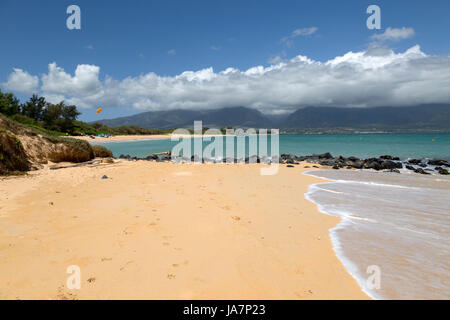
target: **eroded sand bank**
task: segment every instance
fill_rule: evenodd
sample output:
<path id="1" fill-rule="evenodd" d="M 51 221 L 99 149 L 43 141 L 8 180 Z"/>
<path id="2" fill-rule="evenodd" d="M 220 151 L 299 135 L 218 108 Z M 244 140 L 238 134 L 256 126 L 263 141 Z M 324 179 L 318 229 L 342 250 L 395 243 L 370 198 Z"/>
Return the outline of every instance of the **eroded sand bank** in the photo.
<path id="1" fill-rule="evenodd" d="M 119 161 L 114 164 L 91 168 L 81 167 L 56 170 L 41 170 L 24 177 L 7 178 L 0 181 L 0 299 L 329 299 L 367 298 L 337 258 L 332 248 L 328 230 L 340 221 L 336 218 L 319 213 L 315 205 L 303 198 L 309 184 L 319 182 L 318 178 L 302 175 L 303 165 L 292 168 L 281 166 L 278 174 L 273 176 L 261 176 L 258 169 L 263 165 L 196 165 L 178 165 L 167 163 Z M 81 290 L 66 289 L 67 269 L 71 264 L 81 267 Z M 105 174 L 109 179 L 100 179 Z"/>

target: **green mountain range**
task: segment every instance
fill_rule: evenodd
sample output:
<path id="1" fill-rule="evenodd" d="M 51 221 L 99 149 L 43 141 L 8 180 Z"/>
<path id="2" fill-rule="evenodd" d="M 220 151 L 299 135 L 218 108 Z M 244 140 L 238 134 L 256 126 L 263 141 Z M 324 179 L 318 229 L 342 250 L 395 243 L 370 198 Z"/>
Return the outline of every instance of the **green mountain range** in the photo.
<path id="1" fill-rule="evenodd" d="M 213 127 L 220 128 L 228 126 L 246 128 L 278 128 L 287 132 L 334 132 L 369 131 L 404 132 L 419 131 L 450 131 L 450 104 L 432 104 L 408 107 L 384 107 L 362 108 L 318 107 L 311 107 L 301 108 L 290 114 L 280 116 L 266 115 L 256 110 L 244 107 L 237 107 L 197 111 L 191 110 L 152 111 L 114 119 L 108 119 L 97 121 L 105 125 L 113 127 L 127 125 L 134 125 L 146 128 L 192 128 L 194 120 L 202 120 L 204 127 Z"/>

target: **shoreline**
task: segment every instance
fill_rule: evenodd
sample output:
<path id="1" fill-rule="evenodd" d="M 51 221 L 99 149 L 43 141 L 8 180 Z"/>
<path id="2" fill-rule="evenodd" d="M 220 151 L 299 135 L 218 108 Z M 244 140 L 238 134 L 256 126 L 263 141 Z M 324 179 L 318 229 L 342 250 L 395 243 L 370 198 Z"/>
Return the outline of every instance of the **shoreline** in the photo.
<path id="1" fill-rule="evenodd" d="M 365 293 L 373 299 L 448 299 L 448 289 L 444 284 L 448 274 L 440 258 L 440 252 L 448 250 L 448 246 L 440 241 L 446 234 L 446 200 L 448 196 L 449 179 L 444 177 L 416 175 L 399 175 L 386 172 L 382 173 L 347 170 L 340 172 L 332 170 L 319 170 L 303 173 L 307 175 L 320 178 L 323 182 L 311 184 L 305 198 L 316 204 L 320 212 L 341 218 L 341 222 L 330 230 L 330 237 L 337 256 Z M 381 286 L 375 288 L 367 281 L 376 269 L 383 272 Z M 415 279 L 414 291 L 409 288 L 410 279 Z M 435 229 L 431 226 L 438 223 L 442 224 L 442 229 Z M 421 244 L 410 248 L 411 242 Z M 391 235 L 384 239 L 385 234 Z"/>
<path id="2" fill-rule="evenodd" d="M 69 138 L 79 139 L 82 140 L 90 142 L 121 142 L 130 141 L 153 140 L 162 140 L 169 139 L 171 138 L 171 134 L 164 134 L 160 135 L 121 135 L 113 136 L 109 138 L 103 137 L 95 137 L 95 139 L 85 136 L 69 136 Z"/>
<path id="3" fill-rule="evenodd" d="M 336 233 L 337 230 L 345 228 L 346 224 L 351 223 L 343 217 L 339 217 L 326 211 L 323 206 L 318 202 L 311 198 L 313 188 L 318 185 L 326 185 L 330 183 L 336 182 L 336 180 L 329 179 L 321 177 L 317 177 L 308 173 L 319 170 L 323 170 L 323 168 L 315 170 L 309 170 L 302 173 L 304 175 L 321 179 L 323 181 L 309 185 L 308 190 L 305 194 L 305 198 L 316 205 L 317 209 L 320 213 L 334 217 L 338 217 L 341 221 L 333 227 L 329 229 L 330 240 L 332 244 L 333 250 L 338 258 L 344 266 L 347 271 L 355 280 L 358 284 L 362 291 L 371 299 L 375 300 L 377 298 L 371 294 L 363 284 L 362 279 L 357 276 L 356 272 L 357 268 L 352 260 L 345 255 L 342 249 L 342 244 L 339 238 Z"/>
<path id="4" fill-rule="evenodd" d="M 1 206 L 0 223 L 4 228 L 0 233 L 0 255 L 10 260 L 0 259 L 2 299 L 117 299 L 368 299 L 355 280 L 347 271 L 334 252 L 330 236 L 330 229 L 337 226 L 341 219 L 321 213 L 313 202 L 297 196 L 298 192 L 306 194 L 310 185 L 324 180 L 300 174 L 309 170 L 298 165 L 300 172 L 293 174 L 293 170 L 281 165 L 279 175 L 265 177 L 259 176 L 259 164 L 241 166 L 222 164 L 208 165 L 160 163 L 140 161 L 132 162 L 119 160 L 108 166 L 67 168 L 60 170 L 41 170 L 33 172 L 27 177 L 0 180 L 0 190 L 7 198 Z M 81 291 L 64 289 L 67 265 L 80 265 L 83 276 Z M 101 179 L 103 174 L 110 178 Z"/>
<path id="5" fill-rule="evenodd" d="M 66 136 L 69 138 L 73 138 L 95 143 L 98 142 L 106 143 L 109 142 L 128 142 L 135 141 L 158 140 L 162 140 L 171 139 L 172 134 L 163 134 L 159 135 L 118 135 L 107 138 L 108 137 L 95 137 L 95 139 L 85 136 Z M 189 135 L 181 134 L 176 134 L 172 136 L 179 138 L 189 137 L 193 138 L 198 136 L 193 134 Z M 207 135 L 203 134 L 198 137 L 213 137 L 217 135 Z"/>

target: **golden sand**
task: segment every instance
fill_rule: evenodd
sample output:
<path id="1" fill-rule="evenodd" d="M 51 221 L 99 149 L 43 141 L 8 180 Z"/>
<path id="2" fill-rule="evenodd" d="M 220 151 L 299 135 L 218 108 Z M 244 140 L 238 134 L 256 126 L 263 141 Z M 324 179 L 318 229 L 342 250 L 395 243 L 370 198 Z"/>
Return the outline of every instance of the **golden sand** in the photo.
<path id="1" fill-rule="evenodd" d="M 69 137 L 84 140 L 90 142 L 100 142 L 98 141 L 105 142 L 123 141 L 140 140 L 152 140 L 171 139 L 172 136 L 180 138 L 187 137 L 195 137 L 198 135 L 179 134 L 161 134 L 159 135 L 119 135 L 108 137 L 95 137 L 95 139 L 85 136 L 71 136 Z M 211 137 L 216 136 L 217 135 L 208 134 L 204 134 L 197 137 Z"/>
<path id="2" fill-rule="evenodd" d="M 303 165 L 290 168 L 281 165 L 278 175 L 261 177 L 259 170 L 262 165 L 192 164 L 177 165 L 169 163 L 119 161 L 113 164 L 94 167 L 81 167 L 56 170 L 41 170 L 24 177 L 7 178 L 0 181 L 0 299 L 367 299 L 355 281 L 346 271 L 334 253 L 329 236 L 329 229 L 338 223 L 339 219 L 318 212 L 316 206 L 303 197 L 310 184 L 320 182 L 318 178 L 302 175 Z M 81 267 L 81 290 L 70 290 L 66 287 L 67 269 L 71 264 Z M 100 179 L 105 174 L 109 179 Z"/>
<path id="3" fill-rule="evenodd" d="M 108 137 L 95 137 L 95 139 L 85 136 L 71 136 L 71 138 L 74 138 L 87 141 L 90 142 L 103 141 L 101 142 L 114 141 L 120 141 L 141 140 L 152 140 L 165 139 L 169 139 L 171 138 L 171 134 L 162 134 L 160 135 L 120 135 Z"/>

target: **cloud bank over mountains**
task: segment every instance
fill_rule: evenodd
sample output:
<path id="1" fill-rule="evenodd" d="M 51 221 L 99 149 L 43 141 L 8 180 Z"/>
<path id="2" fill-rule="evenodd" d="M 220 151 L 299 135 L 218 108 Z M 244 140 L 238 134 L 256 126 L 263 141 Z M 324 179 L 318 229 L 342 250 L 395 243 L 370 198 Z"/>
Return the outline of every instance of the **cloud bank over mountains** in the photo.
<path id="1" fill-rule="evenodd" d="M 450 56 L 430 56 L 421 51 L 417 45 L 403 52 L 396 53 L 389 49 L 380 47 L 370 48 L 365 51 L 348 53 L 325 62 L 316 61 L 301 55 L 289 60 L 283 60 L 267 67 L 256 66 L 244 71 L 232 68 L 217 72 L 211 68 L 195 71 L 186 71 L 174 77 L 160 76 L 152 72 L 138 76 L 130 76 L 119 81 L 107 75 L 101 80 L 100 66 L 79 64 L 72 75 L 54 62 L 48 65 L 48 72 L 38 77 L 15 67 L 5 83 L 0 84 L 3 89 L 29 94 L 34 92 L 42 95 L 52 102 L 64 100 L 81 108 L 112 107 L 132 107 L 140 111 L 184 109 L 209 109 L 239 106 L 244 106 L 257 109 L 265 113 L 284 113 L 306 106 L 367 107 L 378 106 L 406 106 L 429 103 L 450 103 Z M 406 37 L 410 31 L 406 30 L 399 34 L 386 33 L 385 37 Z"/>

